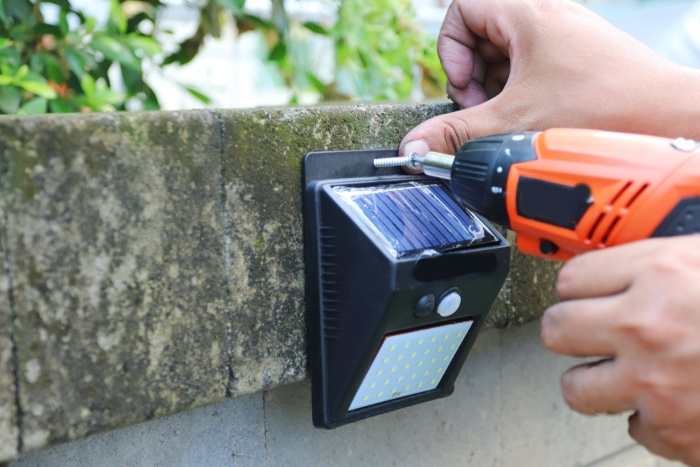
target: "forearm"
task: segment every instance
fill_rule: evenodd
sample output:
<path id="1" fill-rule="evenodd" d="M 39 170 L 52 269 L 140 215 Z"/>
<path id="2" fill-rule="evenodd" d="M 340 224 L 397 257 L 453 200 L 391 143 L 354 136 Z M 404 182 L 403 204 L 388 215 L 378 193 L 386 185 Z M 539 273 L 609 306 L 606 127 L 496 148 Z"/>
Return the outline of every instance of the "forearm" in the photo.
<path id="1" fill-rule="evenodd" d="M 642 116 L 649 128 L 639 132 L 671 137 L 682 137 L 700 140 L 700 70 L 694 69 L 673 64 L 668 69 L 664 83 L 659 83 L 656 89 L 650 89 L 649 94 L 655 94 L 654 100 L 655 104 L 650 115 Z"/>

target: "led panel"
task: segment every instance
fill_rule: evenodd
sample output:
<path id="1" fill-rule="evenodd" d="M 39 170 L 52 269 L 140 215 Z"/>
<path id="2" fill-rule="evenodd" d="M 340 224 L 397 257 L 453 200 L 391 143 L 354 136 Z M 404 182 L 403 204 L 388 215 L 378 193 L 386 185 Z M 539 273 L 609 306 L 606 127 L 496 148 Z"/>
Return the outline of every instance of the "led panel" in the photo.
<path id="1" fill-rule="evenodd" d="M 495 237 L 479 219 L 464 211 L 451 196 L 447 194 L 442 185 L 434 184 L 401 183 L 392 185 L 367 188 L 343 189 L 344 194 L 357 206 L 366 219 L 399 255 L 431 249 L 442 251 L 458 247 L 495 241 Z"/>
<path id="2" fill-rule="evenodd" d="M 433 390 L 437 387 L 471 326 L 471 320 L 457 323 L 439 326 L 387 336 L 384 340 L 372 364 L 350 406 L 349 411 L 377 404 L 398 398 Z"/>

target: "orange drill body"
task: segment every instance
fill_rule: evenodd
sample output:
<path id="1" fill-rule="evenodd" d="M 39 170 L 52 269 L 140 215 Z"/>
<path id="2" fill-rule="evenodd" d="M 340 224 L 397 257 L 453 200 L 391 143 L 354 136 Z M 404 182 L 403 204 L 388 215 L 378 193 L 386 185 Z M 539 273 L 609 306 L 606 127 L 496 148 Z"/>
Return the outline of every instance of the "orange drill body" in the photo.
<path id="1" fill-rule="evenodd" d="M 537 134 L 534 139 L 535 160 L 512 164 L 506 186 L 506 205 L 511 229 L 518 234 L 517 245 L 523 253 L 547 257 L 564 261 L 579 253 L 651 237 L 663 222 L 680 202 L 700 195 L 700 150 L 683 151 L 674 147 L 671 140 L 663 138 L 588 130 L 551 129 Z M 569 187 L 584 185 L 590 189 L 590 203 L 573 229 L 554 225 L 548 222 L 525 217 L 518 212 L 518 199 L 528 195 L 518 189 L 523 176 Z M 556 251 L 546 254 L 541 251 L 542 240 L 556 244 Z M 695 232 L 678 230 L 678 234 Z"/>

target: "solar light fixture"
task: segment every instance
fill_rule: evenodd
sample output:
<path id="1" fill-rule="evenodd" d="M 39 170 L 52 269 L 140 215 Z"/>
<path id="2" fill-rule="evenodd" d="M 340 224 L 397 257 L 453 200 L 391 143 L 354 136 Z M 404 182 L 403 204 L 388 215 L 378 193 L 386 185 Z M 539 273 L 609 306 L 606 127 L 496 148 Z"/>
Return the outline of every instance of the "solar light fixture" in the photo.
<path id="1" fill-rule="evenodd" d="M 508 273 L 510 250 L 507 241 L 482 218 L 462 207 L 453 197 L 447 184 L 422 176 L 409 176 L 394 168 L 373 168 L 372 159 L 396 155 L 394 151 L 309 152 L 304 161 L 304 201 L 309 355 L 311 368 L 313 422 L 316 427 L 332 428 L 368 417 L 449 395 L 453 392 L 455 379 Z"/>

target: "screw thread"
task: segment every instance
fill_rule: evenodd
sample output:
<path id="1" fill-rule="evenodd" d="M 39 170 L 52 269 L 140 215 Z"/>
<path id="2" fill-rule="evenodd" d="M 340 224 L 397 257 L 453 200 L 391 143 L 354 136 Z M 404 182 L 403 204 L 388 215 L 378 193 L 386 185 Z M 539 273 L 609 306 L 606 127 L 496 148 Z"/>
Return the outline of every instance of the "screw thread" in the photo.
<path id="1" fill-rule="evenodd" d="M 373 163 L 375 168 L 397 167 L 404 166 L 408 166 L 412 164 L 412 159 L 409 155 L 405 157 L 396 157 L 382 158 L 374 159 Z"/>

